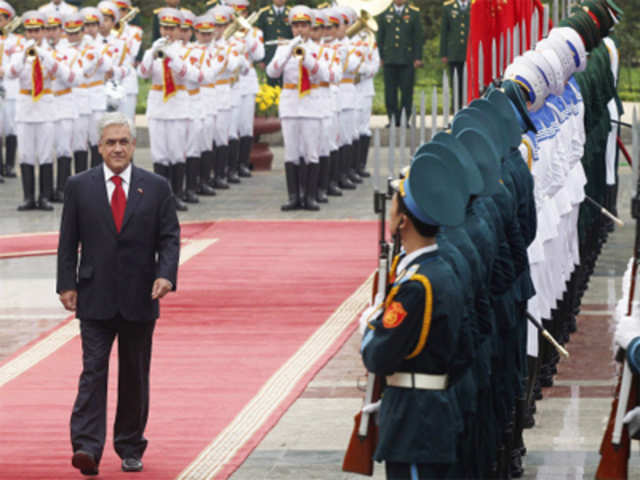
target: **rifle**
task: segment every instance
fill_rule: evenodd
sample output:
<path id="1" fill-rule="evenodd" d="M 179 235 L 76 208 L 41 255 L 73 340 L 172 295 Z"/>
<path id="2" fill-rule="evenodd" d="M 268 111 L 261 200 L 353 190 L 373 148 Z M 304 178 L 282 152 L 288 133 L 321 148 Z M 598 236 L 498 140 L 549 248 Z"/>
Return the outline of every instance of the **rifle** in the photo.
<path id="1" fill-rule="evenodd" d="M 628 479 L 628 460 L 631 450 L 629 433 L 623 428 L 623 419 L 628 409 L 628 404 L 635 405 L 636 401 L 637 380 L 633 375 L 630 369 L 625 355 L 622 356 L 623 368 L 618 383 L 606 431 L 600 448 L 601 458 L 596 474 L 596 480 L 623 479 Z M 636 179 L 636 190 L 631 205 L 631 213 L 636 222 L 636 227 L 629 295 L 627 306 L 627 316 L 632 315 L 636 278 L 638 271 L 638 263 L 640 259 L 640 174 Z"/>
<path id="2" fill-rule="evenodd" d="M 373 457 L 378 441 L 378 427 L 372 414 L 362 410 L 354 416 L 354 426 L 349 443 L 343 461 L 342 470 L 369 476 L 373 475 L 374 462 Z M 387 183 L 387 188 L 383 191 L 379 184 L 379 131 L 374 132 L 374 211 L 379 217 L 379 243 L 378 266 L 374 280 L 372 296 L 372 305 L 379 291 L 386 295 L 389 272 L 391 250 L 386 238 L 386 203 L 391 197 L 392 192 L 390 178 Z M 365 407 L 379 401 L 382 391 L 382 378 L 368 371 L 364 403 Z"/>

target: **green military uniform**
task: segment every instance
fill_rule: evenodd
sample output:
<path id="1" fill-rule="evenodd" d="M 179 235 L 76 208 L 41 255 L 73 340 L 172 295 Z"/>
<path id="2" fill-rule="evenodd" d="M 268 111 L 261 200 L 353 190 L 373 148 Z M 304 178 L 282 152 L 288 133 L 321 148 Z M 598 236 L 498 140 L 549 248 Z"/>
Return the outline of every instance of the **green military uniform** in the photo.
<path id="1" fill-rule="evenodd" d="M 443 5 L 443 10 L 441 27 L 440 48 L 440 56 L 447 59 L 447 63 L 449 67 L 449 74 L 452 81 L 456 70 L 458 74 L 458 89 L 461 99 L 463 76 L 463 69 L 466 58 L 470 11 L 470 0 L 446 0 Z"/>
<path id="2" fill-rule="evenodd" d="M 269 5 L 260 9 L 258 19 L 254 25 L 262 31 L 265 42 L 281 38 L 292 39 L 292 33 L 288 18 L 290 7 L 284 6 L 281 13 L 277 13 L 275 5 Z M 278 45 L 265 45 L 265 51 L 264 64 L 268 65 L 276 51 Z M 282 78 L 274 79 L 269 77 L 267 83 L 272 86 L 282 84 Z"/>
<path id="3" fill-rule="evenodd" d="M 400 125 L 401 111 L 398 105 L 398 90 L 400 90 L 401 98 L 401 107 L 408 119 L 412 111 L 415 76 L 414 61 L 422 61 L 423 38 L 423 30 L 419 9 L 412 5 L 403 5 L 398 12 L 394 3 L 377 17 L 378 28 L 377 39 L 381 59 L 384 63 L 385 103 L 389 118 L 395 118 L 396 124 Z"/>

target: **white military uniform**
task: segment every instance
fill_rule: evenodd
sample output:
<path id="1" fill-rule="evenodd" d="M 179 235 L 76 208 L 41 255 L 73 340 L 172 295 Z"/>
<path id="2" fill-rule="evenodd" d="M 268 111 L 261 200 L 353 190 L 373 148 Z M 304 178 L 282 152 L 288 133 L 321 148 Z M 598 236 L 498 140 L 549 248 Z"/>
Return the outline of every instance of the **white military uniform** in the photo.
<path id="1" fill-rule="evenodd" d="M 140 27 L 133 25 L 127 24 L 121 33 L 115 36 L 123 41 L 127 52 L 124 61 L 128 62 L 128 71 L 122 82 L 125 95 L 118 110 L 122 112 L 135 122 L 136 109 L 138 93 L 138 79 L 134 65 L 135 60 L 141 47 L 143 31 Z"/>
<path id="2" fill-rule="evenodd" d="M 39 11 L 46 15 L 47 17 L 53 14 L 59 15 L 63 18 L 77 11 L 77 7 L 69 4 L 62 0 L 57 4 L 52 1 L 46 4 L 39 7 Z"/>
<path id="3" fill-rule="evenodd" d="M 11 33 L 5 38 L 4 36 L 0 41 L 0 65 L 5 72 L 5 76 L 2 81 L 5 92 L 5 97 L 2 106 L 2 114 L 0 118 L 1 125 L 0 128 L 0 136 L 5 136 L 16 135 L 16 125 L 15 121 L 16 107 L 16 102 L 19 91 L 19 80 L 16 78 L 10 78 L 6 73 L 10 65 L 12 54 L 23 51 L 25 40 L 21 35 Z"/>

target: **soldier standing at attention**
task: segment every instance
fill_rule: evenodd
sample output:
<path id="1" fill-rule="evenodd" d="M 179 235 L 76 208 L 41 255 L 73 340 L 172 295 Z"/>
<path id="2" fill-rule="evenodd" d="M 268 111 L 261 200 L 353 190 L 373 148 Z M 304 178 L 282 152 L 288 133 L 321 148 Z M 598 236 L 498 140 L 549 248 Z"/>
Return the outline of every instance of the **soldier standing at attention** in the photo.
<path id="1" fill-rule="evenodd" d="M 423 31 L 419 9 L 413 5 L 407 5 L 405 0 L 396 0 L 376 18 L 379 27 L 377 38 L 381 59 L 380 63 L 384 69 L 385 105 L 389 119 L 395 118 L 396 126 L 400 125 L 402 108 L 408 120 L 412 112 L 413 92 L 415 80 L 415 69 L 422 67 Z M 401 108 L 398 105 L 398 89 L 401 95 Z"/>
<path id="2" fill-rule="evenodd" d="M 441 27 L 440 54 L 443 64 L 448 65 L 449 69 L 449 77 L 453 82 L 454 71 L 457 71 L 458 77 L 458 85 L 453 87 L 458 89 L 458 99 L 461 99 L 463 78 L 463 69 L 466 58 L 468 33 L 469 29 L 470 0 L 446 0 L 443 5 L 443 11 Z"/>
<path id="3" fill-rule="evenodd" d="M 260 10 L 255 26 L 263 32 L 264 42 L 280 39 L 289 39 L 293 37 L 291 27 L 288 20 L 290 7 L 285 6 L 285 0 L 274 0 L 272 5 L 264 7 Z M 271 61 L 276 51 L 277 45 L 266 45 L 264 60 L 258 65 L 264 70 Z M 282 85 L 282 79 L 268 77 L 267 82 L 270 86 Z"/>

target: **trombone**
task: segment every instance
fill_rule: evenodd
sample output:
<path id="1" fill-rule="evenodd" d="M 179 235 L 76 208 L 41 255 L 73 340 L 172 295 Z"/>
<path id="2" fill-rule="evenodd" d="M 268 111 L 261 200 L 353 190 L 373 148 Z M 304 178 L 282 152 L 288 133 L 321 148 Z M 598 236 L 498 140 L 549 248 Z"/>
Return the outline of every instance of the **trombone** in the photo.
<path id="1" fill-rule="evenodd" d="M 130 11 L 121 18 L 114 26 L 113 30 L 117 35 L 121 34 L 127 24 L 136 17 L 139 12 L 140 14 L 140 9 L 137 7 L 133 7 Z"/>

